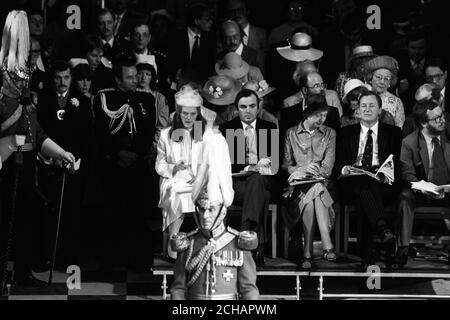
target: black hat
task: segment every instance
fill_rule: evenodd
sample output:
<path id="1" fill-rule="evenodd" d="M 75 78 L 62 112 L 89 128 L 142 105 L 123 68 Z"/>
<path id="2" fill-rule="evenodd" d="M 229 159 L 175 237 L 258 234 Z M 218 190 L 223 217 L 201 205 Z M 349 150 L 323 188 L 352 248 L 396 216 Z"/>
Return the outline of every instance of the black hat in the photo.
<path id="1" fill-rule="evenodd" d="M 305 119 L 310 116 L 323 111 L 329 111 L 330 109 L 326 100 L 324 96 L 320 94 L 315 94 L 310 96 L 309 96 L 306 101 L 306 107 L 304 111 L 303 112 L 303 118 Z"/>

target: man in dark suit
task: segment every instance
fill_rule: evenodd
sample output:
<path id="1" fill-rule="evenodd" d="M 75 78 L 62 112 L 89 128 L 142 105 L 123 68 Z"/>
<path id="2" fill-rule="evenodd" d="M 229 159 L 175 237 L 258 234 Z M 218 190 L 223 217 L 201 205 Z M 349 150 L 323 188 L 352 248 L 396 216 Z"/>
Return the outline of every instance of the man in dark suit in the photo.
<path id="1" fill-rule="evenodd" d="M 418 129 L 406 137 L 403 141 L 401 149 L 400 161 L 401 167 L 401 176 L 404 187 L 400 195 L 399 202 L 399 208 L 401 215 L 399 244 L 396 256 L 396 262 L 399 267 L 403 267 L 407 262 L 410 241 L 414 218 L 414 208 L 418 206 L 435 206 L 450 207 L 450 197 L 448 193 L 450 188 L 441 189 L 439 195 L 426 192 L 421 192 L 414 193 L 411 188 L 411 183 L 417 182 L 423 180 L 439 185 L 445 185 L 450 183 L 450 138 L 446 130 L 447 121 L 441 107 L 434 101 L 429 100 L 417 104 L 414 108 L 414 115 L 417 123 Z"/>
<path id="2" fill-rule="evenodd" d="M 235 20 L 239 25 L 243 31 L 243 43 L 250 48 L 255 49 L 258 53 L 258 58 L 261 65 L 265 66 L 265 59 L 267 48 L 267 36 L 265 30 L 261 28 L 255 26 L 250 23 L 248 19 L 249 11 L 245 0 L 228 0 L 227 6 L 228 16 L 231 19 Z M 260 70 L 264 73 L 264 69 Z"/>
<path id="3" fill-rule="evenodd" d="M 103 267 L 110 271 L 115 266 L 127 263 L 137 271 L 141 271 L 151 267 L 153 257 L 151 253 L 153 249 L 148 228 L 148 215 L 155 210 L 157 203 L 156 188 L 152 183 L 155 179 L 156 174 L 154 165 L 155 153 L 153 145 L 156 129 L 156 119 L 155 100 L 152 94 L 136 91 L 137 83 L 137 72 L 134 59 L 123 57 L 117 61 L 113 68 L 117 89 L 106 89 L 99 92 L 94 100 L 95 128 L 96 137 L 99 148 L 98 163 L 98 170 L 104 190 L 105 204 L 105 242 Z"/>
<path id="4" fill-rule="evenodd" d="M 223 23 L 221 28 L 222 46 L 222 51 L 218 55 L 218 59 L 222 59 L 228 52 L 235 52 L 241 55 L 242 59 L 246 61 L 250 65 L 255 66 L 263 70 L 264 67 L 258 57 L 258 53 L 256 50 L 249 47 L 243 43 L 243 32 L 238 23 L 232 20 L 228 20 Z"/>
<path id="5" fill-rule="evenodd" d="M 38 99 L 39 103 L 37 108 L 38 120 L 42 128 L 46 131 L 50 138 L 66 149 L 70 149 L 81 166 L 79 170 L 66 176 L 66 188 L 63 207 L 60 249 L 57 261 L 64 268 L 71 264 L 77 264 L 80 251 L 80 224 L 81 206 L 86 185 L 85 164 L 89 163 L 88 156 L 89 144 L 92 137 L 92 114 L 89 99 L 77 91 L 71 89 L 71 71 L 67 62 L 63 61 L 56 61 L 53 66 L 53 86 L 40 94 Z M 38 172 L 40 189 L 53 203 L 52 209 L 57 210 L 59 202 L 62 175 L 54 168 L 40 163 Z"/>
<path id="6" fill-rule="evenodd" d="M 114 35 L 114 28 L 116 21 L 114 12 L 110 8 L 105 8 L 100 10 L 97 14 L 97 24 L 98 34 L 101 39 L 103 46 L 103 56 L 106 57 L 109 61 L 113 61 L 116 57 L 130 49 L 130 42 L 124 39 Z"/>
<path id="7" fill-rule="evenodd" d="M 171 48 L 169 58 L 171 71 L 170 72 L 172 80 L 175 80 L 179 70 L 187 66 L 195 68 L 199 73 L 201 81 L 206 81 L 207 77 L 212 74 L 214 63 L 215 47 L 216 43 L 210 31 L 213 23 L 213 15 L 211 9 L 203 4 L 196 4 L 189 7 L 188 18 L 188 26 L 175 33 L 171 43 Z"/>
<path id="8" fill-rule="evenodd" d="M 264 263 L 263 247 L 266 240 L 264 224 L 271 193 L 275 186 L 276 180 L 272 174 L 276 174 L 279 166 L 278 159 L 279 155 L 278 148 L 279 144 L 278 131 L 275 124 L 261 119 L 257 117 L 259 106 L 259 97 L 253 90 L 243 89 L 237 94 L 235 102 L 240 116 L 219 126 L 222 133 L 227 139 L 232 157 L 232 170 L 233 174 L 241 173 L 244 169 L 247 172 L 238 177 L 233 177 L 233 188 L 235 192 L 235 202 L 243 207 L 242 211 L 241 230 L 249 230 L 257 232 L 259 241 L 259 247 L 254 253 L 257 265 L 262 267 Z"/>
<path id="9" fill-rule="evenodd" d="M 426 37 L 424 32 L 420 30 L 416 31 L 411 31 L 407 36 L 407 50 L 400 52 L 398 56 L 399 68 L 400 69 L 398 90 L 405 107 L 405 114 L 407 115 L 411 113 L 415 101 L 414 96 L 417 89 L 425 82 L 424 71 L 426 56 Z"/>
<path id="10" fill-rule="evenodd" d="M 306 107 L 311 97 L 319 95 L 324 99 L 327 100 L 327 93 L 326 87 L 320 74 L 316 72 L 311 72 L 300 75 L 299 84 L 300 90 L 299 94 L 292 96 L 285 100 L 285 106 L 280 111 L 280 127 L 283 138 L 285 132 L 290 128 L 297 125 L 301 120 L 303 115 L 303 111 Z M 334 129 L 338 134 L 340 130 L 340 118 L 338 108 L 329 105 L 328 100 L 327 103 L 330 107 L 326 120 L 324 124 L 325 125 Z M 313 98 L 317 100 L 317 97 Z"/>
<path id="11" fill-rule="evenodd" d="M 335 168 L 338 174 L 351 174 L 353 166 L 375 173 L 390 155 L 393 154 L 394 170 L 398 172 L 398 161 L 402 135 L 400 128 L 384 124 L 377 120 L 381 111 L 381 99 L 374 91 L 369 91 L 361 96 L 359 103 L 361 123 L 342 128 L 337 146 L 337 154 Z M 376 262 L 372 254 L 372 243 L 374 235 L 379 235 L 382 242 L 392 242 L 395 238 L 387 224 L 384 207 L 391 200 L 395 190 L 395 186 L 389 185 L 386 175 L 377 180 L 365 176 L 352 176 L 340 179 L 340 185 L 339 189 L 342 203 L 354 202 L 357 208 L 362 229 L 359 238 L 362 256 L 362 270 L 366 270 L 367 266 Z M 399 174 L 394 174 L 396 179 L 399 180 Z"/>

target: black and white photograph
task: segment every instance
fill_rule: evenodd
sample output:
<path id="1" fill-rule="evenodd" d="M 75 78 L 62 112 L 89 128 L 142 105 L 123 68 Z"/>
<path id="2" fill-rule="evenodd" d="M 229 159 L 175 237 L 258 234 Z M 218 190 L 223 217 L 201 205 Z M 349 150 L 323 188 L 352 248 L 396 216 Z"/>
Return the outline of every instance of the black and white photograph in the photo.
<path id="1" fill-rule="evenodd" d="M 449 61 L 450 2 L 443 0 L 64 0 L 17 0 L 1 2 L 0 91 L 0 304 L 6 306 L 13 300 L 100 300 L 147 301 L 163 313 L 158 318 L 181 319 L 259 316 L 261 320 L 289 317 L 306 300 L 450 300 L 450 107 L 446 93 Z M 245 300 L 244 304 L 225 300 Z"/>

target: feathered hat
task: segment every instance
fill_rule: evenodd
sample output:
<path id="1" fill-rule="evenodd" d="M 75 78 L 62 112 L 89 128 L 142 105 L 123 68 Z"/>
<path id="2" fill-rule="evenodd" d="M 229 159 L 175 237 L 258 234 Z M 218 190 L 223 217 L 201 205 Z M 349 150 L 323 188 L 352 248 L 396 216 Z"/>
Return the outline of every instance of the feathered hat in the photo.
<path id="1" fill-rule="evenodd" d="M 232 204 L 234 196 L 231 168 L 231 163 L 229 154 L 228 145 L 224 137 L 218 133 L 208 132 L 204 137 L 203 141 L 202 160 L 200 167 L 197 172 L 197 176 L 193 184 L 192 193 L 193 202 L 202 209 L 207 209 L 216 206 L 221 206 L 222 209 L 211 230 L 214 230 L 222 221 L 226 214 L 226 208 Z"/>
<path id="2" fill-rule="evenodd" d="M 8 79 L 10 75 L 14 75 L 20 79 L 29 81 L 32 71 L 29 66 L 28 62 L 30 45 L 30 41 L 28 21 L 26 12 L 24 11 L 13 10 L 9 12 L 4 25 L 0 55 L 1 69 Z"/>

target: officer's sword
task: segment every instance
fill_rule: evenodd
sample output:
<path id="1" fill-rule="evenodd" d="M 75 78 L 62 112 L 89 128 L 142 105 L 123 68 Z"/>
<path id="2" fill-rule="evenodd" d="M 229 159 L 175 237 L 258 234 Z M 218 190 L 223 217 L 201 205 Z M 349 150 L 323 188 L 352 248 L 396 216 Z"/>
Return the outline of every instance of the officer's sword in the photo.
<path id="1" fill-rule="evenodd" d="M 50 270 L 48 284 L 51 285 L 52 283 L 53 273 L 55 265 L 56 256 L 58 243 L 59 236 L 60 224 L 61 217 L 63 204 L 65 185 L 66 177 L 66 173 L 70 166 L 68 168 L 66 164 L 64 171 L 63 172 L 61 191 L 59 207 L 57 225 L 53 251 L 51 264 L 51 268 Z"/>

